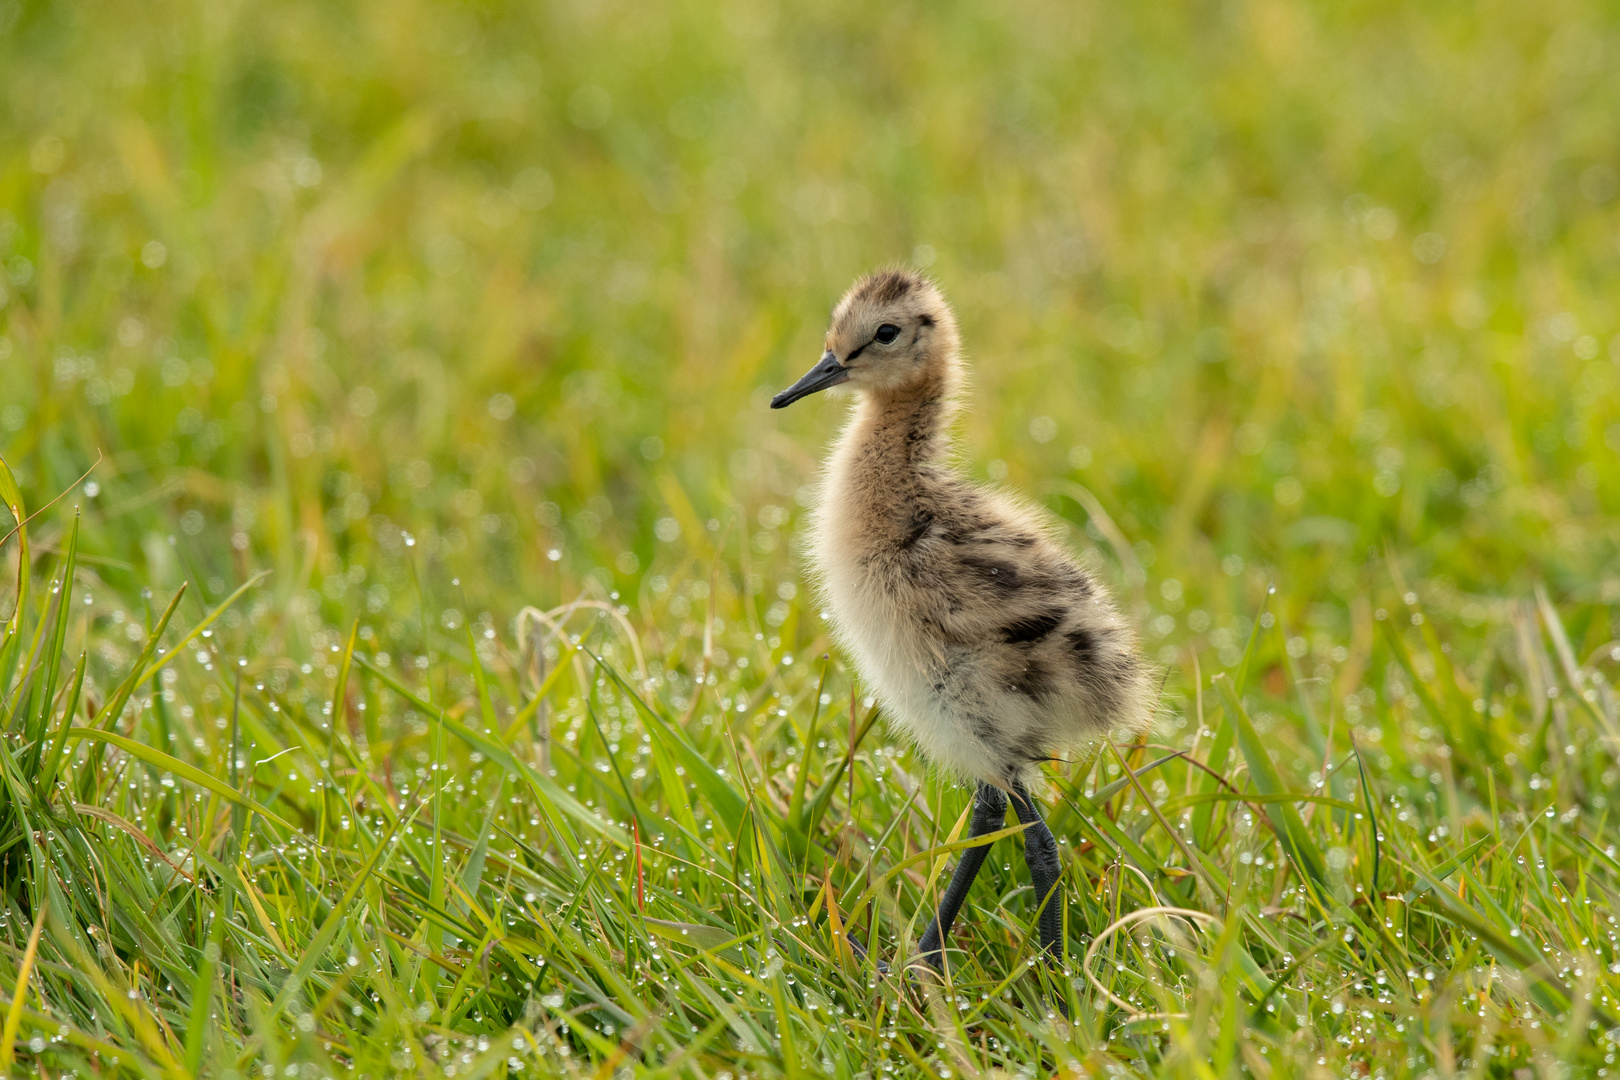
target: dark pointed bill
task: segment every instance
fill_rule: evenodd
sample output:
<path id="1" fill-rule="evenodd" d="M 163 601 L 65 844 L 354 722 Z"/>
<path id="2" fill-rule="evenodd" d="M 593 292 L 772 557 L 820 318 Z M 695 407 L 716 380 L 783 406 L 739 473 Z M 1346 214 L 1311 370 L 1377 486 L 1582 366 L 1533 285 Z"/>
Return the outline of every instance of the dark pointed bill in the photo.
<path id="1" fill-rule="evenodd" d="M 849 377 L 849 369 L 841 364 L 833 352 L 829 349 L 814 367 L 792 386 L 776 395 L 771 402 L 772 409 L 783 408 L 799 399 L 843 382 Z"/>

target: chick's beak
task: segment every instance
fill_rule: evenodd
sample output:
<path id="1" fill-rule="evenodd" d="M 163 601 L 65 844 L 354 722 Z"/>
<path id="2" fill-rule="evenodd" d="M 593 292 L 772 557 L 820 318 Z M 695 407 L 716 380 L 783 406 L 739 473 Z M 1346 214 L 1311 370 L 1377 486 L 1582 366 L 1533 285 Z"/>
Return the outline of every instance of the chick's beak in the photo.
<path id="1" fill-rule="evenodd" d="M 771 402 L 772 409 L 781 409 L 803 397 L 846 381 L 849 377 L 849 369 L 840 363 L 834 352 L 829 349 L 815 366 L 793 385 L 775 396 Z"/>

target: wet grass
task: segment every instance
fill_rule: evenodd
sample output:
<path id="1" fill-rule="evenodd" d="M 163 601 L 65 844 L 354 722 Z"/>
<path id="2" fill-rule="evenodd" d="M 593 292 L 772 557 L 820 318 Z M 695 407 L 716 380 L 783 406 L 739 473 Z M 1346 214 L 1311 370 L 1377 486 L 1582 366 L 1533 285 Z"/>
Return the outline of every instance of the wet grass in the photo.
<path id="1" fill-rule="evenodd" d="M 0 365 L 0 1073 L 48 1076 L 930 1075 L 1419 1076 L 1607 1075 L 1620 1023 L 1618 863 L 1620 376 L 1612 14 L 1579 5 L 1422 9 L 974 7 L 462 6 L 0 6 Z M 1129 608 L 1165 678 L 1156 731 L 1053 771 L 1048 803 L 1063 853 L 1068 956 L 1055 971 L 1035 963 L 1030 896 L 1015 833 L 998 841 L 959 924 L 945 981 L 884 976 L 837 944 L 851 926 L 891 963 L 910 956 L 965 829 L 968 795 L 895 744 L 828 641 L 792 550 L 835 403 L 771 415 L 765 401 L 815 358 L 824 311 L 855 272 L 900 257 L 930 266 L 957 302 L 975 371 L 964 460 L 1044 503 Z"/>

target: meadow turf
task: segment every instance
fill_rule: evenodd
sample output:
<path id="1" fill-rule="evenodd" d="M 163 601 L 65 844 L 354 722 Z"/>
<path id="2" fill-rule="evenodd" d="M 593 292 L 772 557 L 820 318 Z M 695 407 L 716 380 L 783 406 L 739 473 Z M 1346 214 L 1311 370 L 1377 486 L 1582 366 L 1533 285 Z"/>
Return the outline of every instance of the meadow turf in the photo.
<path id="1" fill-rule="evenodd" d="M 1620 1029 L 1620 764 L 1620 126 L 1620 23 L 1611 4 L 1478 4 L 740 3 L 60 3 L 0 4 L 0 802 L 0 1074 L 32 1077 L 769 1076 L 1575 1077 L 1612 1075 Z M 1063 848 L 1067 958 L 1041 967 L 1017 835 L 999 840 L 957 926 L 946 981 L 883 975 L 839 944 L 846 926 L 897 968 L 912 954 L 964 828 L 970 793 L 895 744 L 831 643 L 794 551 L 821 451 L 845 406 L 819 399 L 777 415 L 765 403 L 817 357 L 825 311 L 855 273 L 895 260 L 928 268 L 956 303 L 974 372 L 963 463 L 1040 501 L 1127 608 L 1164 680 L 1156 730 L 1051 772 L 1050 820 Z"/>

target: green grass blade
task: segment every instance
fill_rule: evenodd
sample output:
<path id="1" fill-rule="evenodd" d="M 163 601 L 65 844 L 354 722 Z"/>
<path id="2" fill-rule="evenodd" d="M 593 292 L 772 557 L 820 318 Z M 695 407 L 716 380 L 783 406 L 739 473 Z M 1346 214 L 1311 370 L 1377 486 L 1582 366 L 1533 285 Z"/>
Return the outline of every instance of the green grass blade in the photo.
<path id="1" fill-rule="evenodd" d="M 55 607 L 55 621 L 45 662 L 47 667 L 38 715 L 29 733 L 34 742 L 27 767 L 29 774 L 36 773 L 42 756 L 44 741 L 55 697 L 72 605 L 71 600 L 75 572 L 80 520 L 76 512 L 63 558 L 62 570 Z"/>
<path id="2" fill-rule="evenodd" d="M 1241 802 L 1257 806 L 1276 804 L 1312 803 L 1350 812 L 1354 812 L 1360 808 L 1355 803 L 1329 796 L 1309 795 L 1292 792 L 1281 794 L 1267 794 L 1220 791 L 1171 798 L 1162 804 L 1162 809 L 1168 813 L 1212 802 Z"/>
<path id="3" fill-rule="evenodd" d="M 851 766 L 853 753 L 863 742 L 879 717 L 879 708 L 874 704 L 858 728 L 850 747 L 837 763 L 805 807 L 799 822 L 799 827 L 806 836 L 814 835 L 815 831 L 830 805 L 839 783 Z"/>
<path id="4" fill-rule="evenodd" d="M 4 458 L 0 456 L 0 499 L 12 515 L 15 523 L 9 531 L 16 534 L 19 547 L 19 567 L 16 585 L 16 604 L 12 611 L 5 614 L 5 622 L 0 627 L 4 634 L 0 639 L 0 658 L 4 658 L 6 648 L 16 648 L 21 638 L 21 624 L 27 605 L 30 580 L 31 560 L 23 497 L 12 472 Z M 0 540 L 0 551 L 4 548 L 6 540 Z"/>
<path id="5" fill-rule="evenodd" d="M 499 726 L 484 667 L 478 653 L 477 643 L 470 623 L 465 627 L 469 656 L 469 666 L 473 674 L 480 712 L 486 731 L 499 732 Z"/>
<path id="6" fill-rule="evenodd" d="M 648 731 L 685 770 L 689 779 L 715 810 L 730 833 L 734 835 L 740 830 L 746 810 L 746 799 L 691 744 L 680 731 L 662 717 L 609 665 L 593 654 L 601 668 L 636 705 L 638 711 L 648 723 Z"/>
<path id="7" fill-rule="evenodd" d="M 15 1040 L 21 1023 L 23 1008 L 27 994 L 41 935 L 47 916 L 48 908 L 42 908 L 36 918 L 21 959 L 10 1005 L 0 1032 L 0 1074 L 9 1074 L 13 1065 Z"/>
<path id="8" fill-rule="evenodd" d="M 1261 795 L 1282 797 L 1294 795 L 1282 781 L 1265 742 L 1258 735 L 1230 681 L 1218 675 L 1213 681 L 1222 697 L 1224 707 L 1236 730 L 1238 746 L 1248 765 L 1251 781 Z M 1299 870 L 1303 879 L 1322 897 L 1328 894 L 1325 859 L 1291 800 L 1268 803 L 1265 807 L 1265 814 L 1284 849 Z"/>
<path id="9" fill-rule="evenodd" d="M 143 674 L 186 590 L 186 585 L 182 583 L 154 627 L 130 672 L 113 695 L 91 721 L 89 727 L 98 728 L 117 722 L 134 691 L 144 682 Z"/>
<path id="10" fill-rule="evenodd" d="M 252 812 L 292 833 L 300 833 L 299 829 L 263 805 L 231 788 L 228 783 L 198 768 L 151 747 L 119 734 L 88 727 L 74 727 L 68 731 L 69 739 L 111 744 L 139 759 L 182 778 Z"/>
<path id="11" fill-rule="evenodd" d="M 135 689 L 152 678 L 177 656 L 181 653 L 236 602 L 242 595 L 270 575 L 271 570 L 262 570 L 252 576 L 215 607 L 182 638 L 175 646 L 152 663 L 140 676 Z M 161 636 L 160 632 L 153 635 L 154 640 Z M 163 624 L 167 623 L 167 612 Z"/>
<path id="12" fill-rule="evenodd" d="M 1483 837 L 1470 844 L 1461 851 L 1444 861 L 1429 872 L 1435 880 L 1442 881 L 1454 873 L 1460 868 L 1481 849 L 1493 841 L 1495 837 Z"/>
<path id="13" fill-rule="evenodd" d="M 36 780 L 38 789 L 43 795 L 53 784 L 66 750 L 69 732 L 80 700 L 88 662 L 88 653 L 81 653 L 73 675 L 72 689 L 63 709 L 62 720 L 50 754 L 37 774 Z"/>
<path id="14" fill-rule="evenodd" d="M 1275 586 L 1268 586 L 1260 610 L 1256 612 L 1237 672 L 1232 681 L 1235 692 L 1241 695 L 1245 686 L 1256 651 L 1265 615 L 1276 590 Z"/>
<path id="15" fill-rule="evenodd" d="M 807 730 L 801 740 L 803 751 L 793 789 L 788 805 L 787 820 L 791 823 L 799 823 L 803 817 L 804 801 L 810 769 L 810 759 L 814 744 L 814 739 L 820 717 L 821 703 L 829 665 L 824 660 L 814 695 L 811 716 Z"/>
<path id="16" fill-rule="evenodd" d="M 1375 801 L 1363 754 L 1359 746 L 1354 746 L 1362 795 L 1368 818 L 1373 858 L 1370 881 L 1370 892 L 1374 895 L 1378 894 L 1380 887 L 1381 840 L 1382 828 L 1378 815 Z"/>
<path id="17" fill-rule="evenodd" d="M 215 982 L 225 935 L 226 919 L 217 917 L 213 921 L 191 991 L 191 1009 L 186 1027 L 184 1050 L 187 1070 L 194 1075 L 200 1073 L 207 1044 L 207 1038 L 210 1027 L 209 1020 Z"/>
<path id="18" fill-rule="evenodd" d="M 1235 739 L 1236 725 L 1229 711 L 1224 708 L 1204 764 L 1210 772 L 1204 772 L 1199 781 L 1200 793 L 1213 794 L 1219 791 Z M 1192 833 L 1198 846 L 1207 847 L 1213 844 L 1216 804 L 1212 802 L 1195 809 L 1192 822 Z"/>

